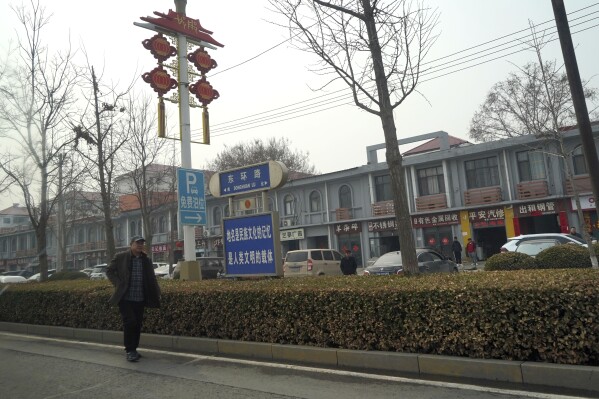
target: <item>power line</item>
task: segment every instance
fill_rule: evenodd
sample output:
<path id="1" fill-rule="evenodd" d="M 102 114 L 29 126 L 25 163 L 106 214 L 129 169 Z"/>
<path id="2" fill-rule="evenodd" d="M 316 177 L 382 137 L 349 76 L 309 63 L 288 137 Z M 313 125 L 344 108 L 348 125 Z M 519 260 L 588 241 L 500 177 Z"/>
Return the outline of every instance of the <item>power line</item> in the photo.
<path id="1" fill-rule="evenodd" d="M 352 96 L 345 93 L 347 88 L 342 89 L 313 98 L 244 117 L 213 125 L 213 127 L 228 125 L 219 129 L 213 129 L 213 137 L 235 133 L 297 118 L 349 104 L 354 104 L 353 100 Z M 421 72 L 421 76 L 432 74 L 461 65 L 479 60 L 486 57 L 509 50 L 522 44 L 522 41 L 531 37 L 527 35 L 509 41 L 459 58 L 442 65 L 434 66 Z M 422 83 L 478 66 L 489 62 L 515 54 L 527 50 L 525 48 L 484 61 L 423 80 Z M 486 42 L 425 63 L 423 65 L 432 63 L 441 60 L 487 45 L 528 30 L 527 28 Z M 520 43 L 483 55 L 479 55 L 494 49 L 502 47 L 514 42 Z M 574 19 L 572 21 L 580 20 L 598 12 L 599 11 L 595 11 Z M 574 14 L 597 5 L 597 3 L 575 11 L 569 14 Z M 573 27 L 584 24 L 599 18 L 599 16 L 576 24 Z M 594 25 L 572 33 L 575 34 L 595 27 L 598 25 Z M 274 115 L 257 117 L 261 115 L 269 114 L 282 110 L 287 110 Z M 538 27 L 553 21 L 549 20 L 534 26 Z M 344 102 L 340 104 L 332 105 L 332 104 L 341 102 L 352 97 L 352 100 Z M 477 55 L 477 57 L 468 61 L 460 61 Z M 271 48 L 272 49 L 280 46 L 283 42 Z M 547 28 L 540 32 L 545 32 L 552 28 Z M 325 108 L 313 109 L 316 107 L 327 107 Z M 291 117 L 286 116 L 302 113 Z M 302 112 L 308 109 L 310 112 Z M 243 126 L 243 128 L 237 129 L 235 128 Z M 334 98 L 330 96 L 337 94 Z M 304 105 L 298 107 L 299 103 Z M 256 56 L 251 59 L 258 58 Z M 265 123 L 270 120 L 271 122 Z M 255 118 L 248 121 L 251 118 Z"/>

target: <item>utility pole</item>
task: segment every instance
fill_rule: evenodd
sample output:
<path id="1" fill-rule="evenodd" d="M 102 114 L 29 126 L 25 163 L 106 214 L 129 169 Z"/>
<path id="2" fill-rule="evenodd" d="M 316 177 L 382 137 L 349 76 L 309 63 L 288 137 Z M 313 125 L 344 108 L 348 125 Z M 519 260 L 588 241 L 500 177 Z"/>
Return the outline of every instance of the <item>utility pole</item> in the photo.
<path id="1" fill-rule="evenodd" d="M 581 80 L 564 4 L 563 0 L 552 0 L 552 5 L 563 56 L 571 92 L 574 107 L 588 170 L 590 177 L 592 189 L 595 200 L 595 206 L 598 217 L 599 215 L 599 162 L 592 133 L 592 129 L 585 100 L 584 91 Z M 598 268 L 596 256 L 588 233 L 583 227 L 583 233 L 589 246 L 589 250 L 593 265 L 593 268 Z M 580 204 L 577 200 L 577 207 L 580 208 Z M 584 219 L 580 221 L 584 225 Z"/>
<path id="2" fill-rule="evenodd" d="M 579 130 L 581 136 L 583 148 L 589 174 L 591 178 L 591 182 L 597 215 L 599 215 L 599 162 L 592 133 L 592 129 L 586 104 L 584 95 L 584 91 L 580 76 L 568 21 L 563 0 L 552 0 L 552 4 L 558 33 L 574 106 Z"/>
<path id="3" fill-rule="evenodd" d="M 189 83 L 188 72 L 187 49 L 187 37 L 179 32 L 177 35 L 178 51 L 178 83 L 180 122 L 181 146 L 181 164 L 183 168 L 192 169 L 191 152 L 190 112 L 189 101 Z M 184 247 L 184 259 L 187 261 L 195 261 L 195 228 L 191 225 L 183 225 Z M 184 16 L 186 15 L 186 6 L 187 0 L 175 0 L 176 12 Z"/>
<path id="4" fill-rule="evenodd" d="M 63 167 L 66 154 L 62 153 L 58 155 L 59 161 L 59 187 L 60 189 L 57 214 L 57 254 L 56 271 L 58 272 L 63 271 L 66 261 L 66 248 L 65 229 L 66 225 L 65 214 L 65 209 L 63 185 Z"/>

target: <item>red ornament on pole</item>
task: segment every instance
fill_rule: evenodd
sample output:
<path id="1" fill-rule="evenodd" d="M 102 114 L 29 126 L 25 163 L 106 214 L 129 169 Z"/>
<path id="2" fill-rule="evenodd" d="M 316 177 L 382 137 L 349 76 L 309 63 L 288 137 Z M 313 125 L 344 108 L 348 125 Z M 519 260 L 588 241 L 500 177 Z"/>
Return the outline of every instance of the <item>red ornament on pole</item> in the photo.
<path id="1" fill-rule="evenodd" d="M 187 55 L 188 60 L 193 63 L 196 68 L 203 74 L 208 73 L 212 69 L 217 67 L 217 63 L 211 57 L 203 48 L 199 48 L 194 52 Z"/>
<path id="2" fill-rule="evenodd" d="M 199 81 L 189 86 L 189 89 L 192 94 L 194 94 L 203 105 L 203 106 L 207 106 L 212 100 L 219 98 L 219 94 L 217 90 L 214 90 L 210 83 L 205 79 L 207 78 L 203 77 Z"/>
<path id="3" fill-rule="evenodd" d="M 161 34 L 157 34 L 149 39 L 144 40 L 142 44 L 146 49 L 150 50 L 151 54 L 160 62 L 163 62 L 167 59 L 177 54 L 177 49 L 169 43 L 169 41 Z"/>
<path id="4" fill-rule="evenodd" d="M 142 75 L 142 79 L 147 83 L 161 96 L 162 96 L 172 89 L 177 87 L 177 81 L 170 76 L 161 66 L 155 68 L 151 71 Z"/>

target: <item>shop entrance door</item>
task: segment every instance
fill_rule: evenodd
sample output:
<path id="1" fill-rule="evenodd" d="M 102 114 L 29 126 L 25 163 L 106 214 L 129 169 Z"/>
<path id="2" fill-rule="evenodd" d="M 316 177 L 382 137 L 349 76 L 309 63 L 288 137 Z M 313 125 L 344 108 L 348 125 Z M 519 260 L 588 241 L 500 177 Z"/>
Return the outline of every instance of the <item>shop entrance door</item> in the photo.
<path id="1" fill-rule="evenodd" d="M 507 237 L 505 227 L 488 227 L 484 228 L 475 229 L 474 239 L 478 247 L 482 248 L 482 260 L 486 259 L 492 255 L 500 252 L 501 246 L 507 242 Z"/>
<path id="2" fill-rule="evenodd" d="M 451 226 L 440 226 L 438 227 L 424 228 L 423 231 L 424 236 L 425 244 L 428 248 L 434 249 L 445 256 L 453 259 L 451 248 L 453 240 L 452 231 Z"/>

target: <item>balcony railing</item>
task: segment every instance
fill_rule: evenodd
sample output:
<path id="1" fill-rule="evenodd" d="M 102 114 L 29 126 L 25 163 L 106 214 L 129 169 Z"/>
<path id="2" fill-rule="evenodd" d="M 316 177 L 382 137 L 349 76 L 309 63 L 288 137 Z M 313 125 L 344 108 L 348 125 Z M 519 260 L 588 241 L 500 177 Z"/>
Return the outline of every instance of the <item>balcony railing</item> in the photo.
<path id="1" fill-rule="evenodd" d="M 589 175 L 578 175 L 580 176 L 575 176 L 571 179 L 566 180 L 566 191 L 567 195 L 574 195 L 575 189 L 578 194 L 593 192 L 592 191 L 591 179 Z"/>
<path id="2" fill-rule="evenodd" d="M 393 215 L 395 214 L 394 209 L 394 204 L 392 200 L 387 200 L 389 201 L 383 201 L 377 202 L 372 204 L 372 215 L 375 216 L 380 216 Z"/>
<path id="3" fill-rule="evenodd" d="M 418 212 L 428 211 L 440 209 L 447 209 L 447 201 L 445 193 L 441 193 L 439 194 L 429 195 L 418 197 L 416 199 L 416 208 Z"/>
<path id="4" fill-rule="evenodd" d="M 545 197 L 549 196 L 548 184 L 546 180 L 535 180 L 531 181 L 528 181 L 517 184 L 517 198 L 521 200 L 538 198 Z"/>
<path id="5" fill-rule="evenodd" d="M 17 250 L 16 252 L 16 256 L 17 258 L 22 257 L 27 257 L 34 256 L 37 254 L 37 250 L 35 249 L 29 249 L 27 250 Z"/>
<path id="6" fill-rule="evenodd" d="M 71 252 L 80 252 L 98 250 L 105 250 L 106 248 L 106 241 L 98 241 L 96 242 L 92 242 L 77 244 L 73 245 L 72 248 Z"/>
<path id="7" fill-rule="evenodd" d="M 352 212 L 351 208 L 337 208 L 335 211 L 336 220 L 348 220 L 352 219 Z"/>
<path id="8" fill-rule="evenodd" d="M 465 205 L 479 205 L 496 203 L 502 201 L 502 192 L 500 186 L 494 186 L 492 187 L 488 187 L 466 190 L 464 194 L 464 199 Z"/>

